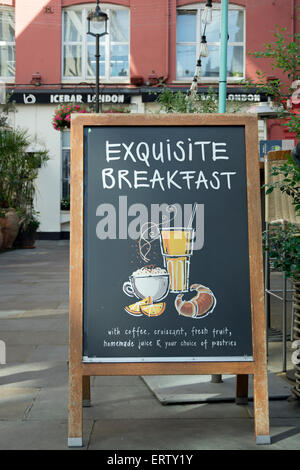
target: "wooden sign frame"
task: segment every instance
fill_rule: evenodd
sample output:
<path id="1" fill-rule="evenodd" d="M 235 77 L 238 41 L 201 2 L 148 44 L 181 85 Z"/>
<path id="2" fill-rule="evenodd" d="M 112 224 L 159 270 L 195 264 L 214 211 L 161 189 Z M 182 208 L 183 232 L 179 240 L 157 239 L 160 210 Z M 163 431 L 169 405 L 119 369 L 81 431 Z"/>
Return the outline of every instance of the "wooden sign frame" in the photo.
<path id="1" fill-rule="evenodd" d="M 256 444 L 270 444 L 266 350 L 266 332 L 264 302 L 262 249 L 262 239 L 260 192 L 257 123 L 256 116 L 237 114 L 204 114 L 200 115 L 176 114 L 170 115 L 114 114 L 72 115 L 71 136 L 71 209 L 70 254 L 69 349 L 69 382 L 68 443 L 69 447 L 82 446 L 82 405 L 90 400 L 90 376 L 109 376 L 172 375 L 213 374 L 236 375 L 236 402 L 242 403 L 247 401 L 248 391 L 248 375 L 253 373 L 254 423 Z M 253 354 L 253 361 L 229 362 L 173 362 L 87 363 L 83 363 L 83 254 L 84 156 L 83 128 L 87 126 L 244 126 L 245 132 L 248 222 L 251 313 Z"/>

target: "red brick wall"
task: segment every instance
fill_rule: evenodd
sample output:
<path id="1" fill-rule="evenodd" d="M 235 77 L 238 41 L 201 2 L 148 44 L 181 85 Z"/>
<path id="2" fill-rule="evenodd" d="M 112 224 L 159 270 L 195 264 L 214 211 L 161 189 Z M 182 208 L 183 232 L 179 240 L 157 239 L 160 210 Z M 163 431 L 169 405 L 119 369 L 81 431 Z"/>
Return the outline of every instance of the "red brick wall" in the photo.
<path id="1" fill-rule="evenodd" d="M 15 22 L 16 42 L 16 85 L 23 84 L 29 84 L 34 73 L 38 72 L 41 74 L 43 84 L 56 84 L 61 82 L 61 0 L 16 0 Z"/>
<path id="2" fill-rule="evenodd" d="M 42 79 L 42 83 L 47 85 L 60 84 L 61 80 L 61 12 L 63 7 L 75 4 L 91 3 L 87 0 L 15 0 L 16 14 L 16 85 L 29 84 L 34 73 L 40 72 Z M 146 0 L 120 0 L 109 2 L 130 7 L 131 17 L 131 75 L 142 75 L 146 81 L 148 76 L 154 70 L 158 76 L 164 76 L 170 84 L 175 78 L 176 62 L 176 5 L 180 6 L 197 2 L 193 0 L 159 0 L 154 1 Z M 260 50 L 264 42 L 273 41 L 272 32 L 277 24 L 287 28 L 289 32 L 300 31 L 299 21 L 295 21 L 293 14 L 295 6 L 300 4 L 300 0 L 241 0 L 230 2 L 246 7 L 246 72 L 248 78 L 256 79 L 256 70 L 264 71 L 271 75 L 279 73 L 272 70 L 269 60 L 255 59 L 247 52 Z M 11 4 L 12 0 L 5 0 L 1 4 Z"/>

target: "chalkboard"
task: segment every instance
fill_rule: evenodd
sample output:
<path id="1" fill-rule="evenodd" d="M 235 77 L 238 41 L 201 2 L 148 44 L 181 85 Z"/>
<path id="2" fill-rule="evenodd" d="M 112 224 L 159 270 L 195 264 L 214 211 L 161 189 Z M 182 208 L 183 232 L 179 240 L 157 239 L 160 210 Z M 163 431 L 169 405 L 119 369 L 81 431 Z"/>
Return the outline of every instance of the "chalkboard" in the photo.
<path id="1" fill-rule="evenodd" d="M 84 132 L 84 361 L 163 361 L 252 360 L 252 347 L 248 231 L 245 131 L 244 126 L 143 126 L 139 128 L 124 126 L 87 126 Z"/>
<path id="2" fill-rule="evenodd" d="M 131 375 L 236 374 L 236 401 L 244 403 L 248 394 L 248 375 L 253 374 L 254 420 L 256 443 L 270 444 L 269 428 L 262 254 L 257 117 L 237 114 L 201 115 L 84 115 L 72 116 L 71 131 L 71 214 L 70 247 L 69 384 L 69 411 L 68 446 L 82 446 L 82 404 L 90 402 L 90 377 L 94 375 Z"/>

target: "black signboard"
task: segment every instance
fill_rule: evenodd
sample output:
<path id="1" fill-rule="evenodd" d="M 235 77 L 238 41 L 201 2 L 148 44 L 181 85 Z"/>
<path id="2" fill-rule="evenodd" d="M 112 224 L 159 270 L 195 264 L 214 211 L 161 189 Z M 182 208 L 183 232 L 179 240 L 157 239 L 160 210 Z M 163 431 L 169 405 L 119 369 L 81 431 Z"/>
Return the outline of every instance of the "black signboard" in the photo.
<path id="1" fill-rule="evenodd" d="M 239 125 L 213 126 L 173 125 L 155 126 L 103 126 L 84 126 L 84 152 L 83 181 L 84 185 L 83 244 L 83 362 L 252 361 L 252 342 L 249 263 L 245 126 Z"/>
<path id="2" fill-rule="evenodd" d="M 11 93 L 9 100 L 18 104 L 30 105 L 41 104 L 49 104 L 60 105 L 68 103 L 89 104 L 95 103 L 96 97 L 94 90 L 78 89 L 69 89 L 38 90 L 34 89 L 14 90 L 9 90 Z M 116 88 L 114 89 L 100 89 L 99 96 L 99 102 L 103 104 L 115 105 L 128 104 L 131 102 L 131 93 L 126 89 L 120 89 Z"/>
<path id="3" fill-rule="evenodd" d="M 69 388 L 69 413 L 68 446 L 82 446 L 82 405 L 90 403 L 90 376 L 236 374 L 236 403 L 246 402 L 248 393 L 248 374 L 253 375 L 253 402 L 256 443 L 270 444 L 269 431 L 265 317 L 264 308 L 257 119 L 253 116 L 234 114 L 207 115 L 203 114 L 145 115 L 84 114 L 71 117 L 71 218 L 70 241 Z"/>
<path id="4" fill-rule="evenodd" d="M 9 101 L 30 106 L 37 104 L 50 104 L 59 105 L 69 103 L 79 103 L 93 104 L 96 98 L 94 89 L 77 87 L 78 88 L 46 89 L 38 89 L 38 87 L 19 89 L 8 88 L 10 94 Z M 101 87 L 99 94 L 99 100 L 101 104 L 115 105 L 130 104 L 132 97 L 141 96 L 143 103 L 148 103 L 155 102 L 159 93 L 165 89 L 160 87 L 151 87 L 138 87 L 134 88 L 122 87 Z M 236 101 L 250 104 L 253 103 L 265 102 L 269 99 L 267 95 L 254 87 L 250 88 L 242 87 L 228 87 L 227 92 L 227 101 Z M 217 99 L 218 92 L 217 88 L 200 87 L 198 90 L 199 97 L 204 100 L 211 96 L 211 89 L 213 93 Z M 190 87 L 182 86 L 169 87 L 170 90 L 188 93 Z"/>

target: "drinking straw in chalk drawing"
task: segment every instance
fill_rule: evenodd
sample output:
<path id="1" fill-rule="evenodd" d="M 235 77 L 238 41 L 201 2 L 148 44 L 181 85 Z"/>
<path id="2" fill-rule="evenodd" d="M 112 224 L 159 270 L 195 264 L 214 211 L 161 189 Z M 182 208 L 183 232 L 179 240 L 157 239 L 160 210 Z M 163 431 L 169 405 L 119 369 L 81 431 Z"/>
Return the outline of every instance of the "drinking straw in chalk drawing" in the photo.
<path id="1" fill-rule="evenodd" d="M 197 204 L 195 202 L 187 227 L 173 227 L 163 228 L 161 231 L 161 249 L 164 260 L 164 264 L 170 275 L 170 292 L 174 293 L 185 292 L 189 291 L 190 258 L 193 253 L 194 230 L 192 227 L 197 208 Z"/>

